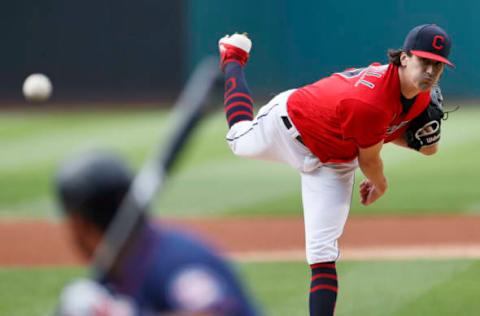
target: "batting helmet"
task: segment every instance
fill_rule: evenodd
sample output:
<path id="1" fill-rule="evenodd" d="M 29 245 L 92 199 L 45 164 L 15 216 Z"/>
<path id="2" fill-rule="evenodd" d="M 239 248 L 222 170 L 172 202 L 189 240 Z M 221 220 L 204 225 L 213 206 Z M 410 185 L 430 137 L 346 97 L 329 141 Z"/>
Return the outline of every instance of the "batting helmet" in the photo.
<path id="1" fill-rule="evenodd" d="M 102 230 L 106 229 L 111 221 L 129 189 L 132 179 L 132 172 L 123 161 L 117 156 L 111 153 L 101 152 L 94 152 L 82 155 L 66 163 L 60 167 L 55 179 L 55 185 L 59 201 L 63 210 L 67 214 L 77 213 L 94 224 Z"/>

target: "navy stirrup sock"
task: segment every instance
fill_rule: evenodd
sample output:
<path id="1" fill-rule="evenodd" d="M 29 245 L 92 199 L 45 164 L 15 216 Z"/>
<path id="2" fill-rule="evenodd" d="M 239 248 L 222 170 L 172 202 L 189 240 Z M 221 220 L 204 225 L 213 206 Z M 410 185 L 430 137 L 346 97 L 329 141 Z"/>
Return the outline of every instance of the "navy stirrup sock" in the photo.
<path id="1" fill-rule="evenodd" d="M 235 62 L 229 62 L 225 67 L 225 80 L 224 109 L 229 127 L 240 121 L 249 120 L 253 120 L 253 101 L 250 95 L 250 92 L 247 85 L 244 74 L 243 69 L 239 63 Z"/>
<path id="2" fill-rule="evenodd" d="M 335 262 L 328 262 L 324 263 L 311 264 L 312 275 L 309 302 L 310 316 L 330 316 L 334 315 L 336 301 L 338 289 L 337 275 Z"/>

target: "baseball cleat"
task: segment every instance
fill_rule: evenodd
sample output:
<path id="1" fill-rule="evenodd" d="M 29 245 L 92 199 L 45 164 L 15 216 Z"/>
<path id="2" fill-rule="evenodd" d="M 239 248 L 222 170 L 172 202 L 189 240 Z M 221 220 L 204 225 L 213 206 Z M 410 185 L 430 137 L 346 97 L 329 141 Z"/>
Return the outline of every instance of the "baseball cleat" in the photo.
<path id="1" fill-rule="evenodd" d="M 236 33 L 232 35 L 227 35 L 219 40 L 218 44 L 219 48 L 220 56 L 220 64 L 222 71 L 226 64 L 230 62 L 238 62 L 242 67 L 247 63 L 252 45 L 251 41 L 248 37 L 246 33 L 240 34 Z"/>

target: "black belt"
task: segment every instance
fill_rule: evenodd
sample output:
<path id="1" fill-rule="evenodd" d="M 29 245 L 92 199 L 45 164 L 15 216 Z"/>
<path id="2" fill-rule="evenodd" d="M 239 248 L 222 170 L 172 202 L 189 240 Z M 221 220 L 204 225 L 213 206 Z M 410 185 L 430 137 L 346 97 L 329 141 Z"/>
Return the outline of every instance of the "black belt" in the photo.
<path id="1" fill-rule="evenodd" d="M 281 118 L 284 124 L 288 131 L 289 130 L 293 127 L 293 125 L 290 120 L 287 116 L 281 116 Z M 299 135 L 295 137 L 295 139 L 305 146 L 305 145 L 301 136 Z"/>

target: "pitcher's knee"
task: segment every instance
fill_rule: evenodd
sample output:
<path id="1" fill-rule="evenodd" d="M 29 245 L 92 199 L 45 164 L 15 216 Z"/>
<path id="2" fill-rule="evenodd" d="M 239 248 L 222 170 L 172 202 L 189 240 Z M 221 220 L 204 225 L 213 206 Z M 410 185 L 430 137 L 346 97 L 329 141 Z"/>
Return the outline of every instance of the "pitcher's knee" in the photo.
<path id="1" fill-rule="evenodd" d="M 237 156 L 244 157 L 246 156 L 246 152 L 245 151 L 240 144 L 239 144 L 235 141 L 227 141 L 230 148 L 233 154 Z"/>
<path id="2" fill-rule="evenodd" d="M 233 154 L 240 157 L 247 158 L 256 158 L 260 156 L 261 154 L 261 150 L 258 150 L 254 144 L 249 145 L 248 143 L 240 141 L 234 141 L 228 141 L 228 144 Z"/>
<path id="3" fill-rule="evenodd" d="M 335 241 L 334 243 L 328 244 L 307 245 L 306 251 L 307 259 L 308 264 L 313 264 L 321 262 L 325 262 L 336 261 L 339 256 L 339 250 Z"/>
<path id="4" fill-rule="evenodd" d="M 255 137 L 255 132 L 253 129 L 254 127 L 252 121 L 242 121 L 233 125 L 228 132 L 226 138 L 228 144 L 231 150 L 236 156 L 245 157 L 249 158 L 254 157 L 258 154 L 259 148 L 259 141 Z"/>

